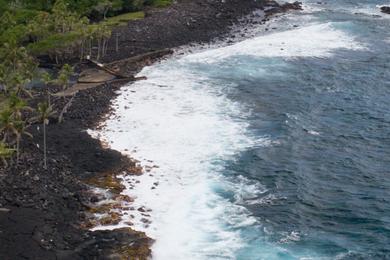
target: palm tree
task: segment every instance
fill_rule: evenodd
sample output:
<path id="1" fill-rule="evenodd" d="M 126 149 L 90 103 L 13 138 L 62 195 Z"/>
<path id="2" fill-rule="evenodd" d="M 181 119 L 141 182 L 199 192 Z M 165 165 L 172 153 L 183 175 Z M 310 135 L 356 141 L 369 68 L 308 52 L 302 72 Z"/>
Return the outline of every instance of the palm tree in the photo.
<path id="1" fill-rule="evenodd" d="M 16 159 L 17 165 L 16 163 L 17 167 L 19 163 L 20 151 L 20 142 L 22 138 L 23 135 L 26 135 L 30 137 L 31 138 L 33 137 L 30 133 L 26 131 L 28 127 L 25 122 L 20 120 L 21 121 L 16 121 L 14 125 L 15 131 L 16 141 L 16 145 L 17 161 Z"/>
<path id="2" fill-rule="evenodd" d="M 20 142 L 23 135 L 26 135 L 32 137 L 32 135 L 26 131 L 27 128 L 25 120 L 23 120 L 22 116 L 22 112 L 26 110 L 33 111 L 32 107 L 27 106 L 27 102 L 21 98 L 15 93 L 11 93 L 9 97 L 8 98 L 8 107 L 12 114 L 11 114 L 13 122 L 11 123 L 13 124 L 12 131 L 14 133 L 16 142 L 17 164 L 17 166 L 19 162 L 20 148 Z"/>
<path id="3" fill-rule="evenodd" d="M 2 161 L 5 167 L 8 167 L 8 164 L 6 159 L 10 158 L 15 151 L 16 150 L 7 147 L 5 143 L 1 142 L 0 143 L 0 158 Z"/>
<path id="4" fill-rule="evenodd" d="M 56 84 L 62 87 L 62 90 L 65 91 L 69 83 L 69 80 L 73 73 L 73 67 L 68 64 L 64 64 L 60 71 L 59 72 L 57 79 L 55 81 Z"/>
<path id="5" fill-rule="evenodd" d="M 43 143 L 44 141 L 44 168 L 47 169 L 47 153 L 46 134 L 46 125 L 50 124 L 49 123 L 49 118 L 55 114 L 56 113 L 53 108 L 53 107 L 49 102 L 45 101 L 38 104 L 38 110 L 37 108 L 38 114 L 38 116 L 32 119 L 43 123 L 43 130 L 44 138 Z"/>
<path id="6" fill-rule="evenodd" d="M 7 107 L 3 109 L 2 109 L 0 113 L 0 133 L 2 133 L 3 137 L 3 138 L 0 142 L 0 144 L 4 144 L 4 148 L 0 146 L 0 149 L 2 149 L 3 156 L 0 156 L 1 157 L 2 157 L 2 161 L 5 162 L 4 155 L 12 155 L 7 152 L 8 151 L 5 147 L 6 144 L 13 144 L 15 140 L 15 139 L 12 138 L 18 136 L 18 131 L 16 127 L 18 123 L 13 115 L 13 114 L 12 110 Z M 19 157 L 19 140 L 16 138 L 17 142 L 17 153 Z"/>
<path id="7" fill-rule="evenodd" d="M 8 108 L 4 108 L 4 109 L 0 111 L 0 133 L 4 134 L 3 135 L 3 138 L 1 142 L 6 143 L 8 143 L 11 139 L 12 134 L 14 134 L 16 130 L 15 127 L 15 121 L 13 116 L 13 112 Z"/>
<path id="8" fill-rule="evenodd" d="M 22 118 L 22 111 L 33 111 L 33 109 L 27 105 L 27 102 L 21 98 L 15 93 L 11 93 L 9 96 L 7 101 L 9 109 L 12 111 L 13 115 L 16 119 L 21 120 Z"/>

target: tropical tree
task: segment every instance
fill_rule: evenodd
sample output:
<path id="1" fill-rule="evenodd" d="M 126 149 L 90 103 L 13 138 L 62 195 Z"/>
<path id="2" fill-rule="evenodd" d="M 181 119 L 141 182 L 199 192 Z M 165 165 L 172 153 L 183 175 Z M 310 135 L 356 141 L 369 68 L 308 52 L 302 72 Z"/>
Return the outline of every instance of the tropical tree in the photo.
<path id="1" fill-rule="evenodd" d="M 45 38 L 48 37 L 53 29 L 53 23 L 52 19 L 51 14 L 50 14 L 46 12 L 40 12 L 33 20 L 29 22 L 27 26 L 29 35 L 30 35 L 30 39 L 35 42 L 36 42 Z"/>
<path id="2" fill-rule="evenodd" d="M 69 83 L 69 80 L 71 76 L 73 73 L 73 67 L 68 64 L 65 64 L 61 69 L 58 74 L 58 76 L 54 83 L 60 86 L 61 86 L 63 91 L 66 90 L 67 87 Z"/>
<path id="3" fill-rule="evenodd" d="M 106 24 L 102 23 L 103 24 L 96 25 L 93 34 L 93 38 L 97 40 L 98 48 L 97 53 L 96 60 L 98 60 L 106 54 L 106 52 L 108 44 L 108 40 L 110 39 L 111 35 L 111 31 L 109 27 Z"/>
<path id="4" fill-rule="evenodd" d="M 32 133 L 27 132 L 28 126 L 25 121 L 22 121 L 20 120 L 15 122 L 14 127 L 15 129 L 16 143 L 17 165 L 19 164 L 20 152 L 20 143 L 23 135 L 25 135 L 31 138 L 34 137 L 30 134 Z"/>
<path id="5" fill-rule="evenodd" d="M 103 19 L 106 19 L 107 14 L 110 10 L 114 11 L 118 11 L 122 9 L 123 2 L 120 0 L 100 0 L 93 8 L 93 10 L 103 15 Z"/>
<path id="6" fill-rule="evenodd" d="M 8 167 L 7 159 L 11 158 L 13 154 L 15 151 L 15 149 L 9 148 L 5 143 L 0 141 L 0 158 L 2 161 L 5 167 Z"/>
<path id="7" fill-rule="evenodd" d="M 37 71 L 37 64 L 33 58 L 28 54 L 27 50 L 23 47 L 18 46 L 15 41 L 11 41 L 8 43 L 4 43 L 0 51 L 0 85 L 2 85 L 5 93 L 12 92 L 16 93 L 18 96 L 22 94 L 27 94 L 28 96 L 32 96 L 29 92 L 25 87 L 34 77 Z"/>
<path id="8" fill-rule="evenodd" d="M 43 129 L 43 135 L 44 141 L 43 139 L 44 159 L 44 168 L 47 169 L 47 151 L 46 132 L 46 127 L 49 123 L 49 119 L 50 117 L 55 115 L 55 111 L 49 101 L 45 101 L 38 104 L 37 113 L 38 111 L 38 116 L 34 117 L 32 121 L 37 121 L 42 123 Z"/>
<path id="9" fill-rule="evenodd" d="M 12 114 L 11 114 L 13 121 L 13 128 L 12 130 L 15 136 L 16 146 L 17 162 L 17 166 L 19 162 L 20 148 L 20 142 L 23 135 L 26 135 L 32 137 L 32 135 L 26 131 L 28 127 L 25 120 L 23 120 L 23 111 L 28 111 L 32 112 L 34 110 L 28 106 L 26 101 L 21 98 L 14 93 L 13 93 L 7 98 L 8 107 Z"/>
<path id="10" fill-rule="evenodd" d="M 14 119 L 12 110 L 8 108 L 3 108 L 0 112 L 0 132 L 2 135 L 2 142 L 5 143 L 12 143 L 13 135 L 15 135 L 16 130 L 15 125 L 15 119 Z"/>
<path id="11" fill-rule="evenodd" d="M 20 97 L 15 93 L 11 93 L 7 98 L 7 105 L 8 107 L 12 112 L 13 117 L 18 120 L 22 120 L 23 112 L 24 111 L 28 111 L 32 112 L 33 110 L 32 108 L 28 106 L 27 102 L 22 98 Z"/>

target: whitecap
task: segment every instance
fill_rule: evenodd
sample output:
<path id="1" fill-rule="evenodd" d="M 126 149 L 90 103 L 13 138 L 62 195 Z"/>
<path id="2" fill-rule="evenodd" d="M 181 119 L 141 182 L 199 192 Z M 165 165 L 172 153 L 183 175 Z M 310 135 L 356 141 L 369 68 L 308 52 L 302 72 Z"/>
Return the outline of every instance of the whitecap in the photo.
<path id="1" fill-rule="evenodd" d="M 223 162 L 231 160 L 250 147 L 271 145 L 266 138 L 251 138 L 241 105 L 226 98 L 212 81 L 186 68 L 179 57 L 144 69 L 140 75 L 147 75 L 148 79 L 122 88 L 120 94 L 114 102 L 116 109 L 114 115 L 106 121 L 103 130 L 91 134 L 104 140 L 113 148 L 137 159 L 143 167 L 149 170 L 141 176 L 124 176 L 126 189 L 123 193 L 134 198 L 133 209 L 126 213 L 133 216 L 131 220 L 136 230 L 144 231 L 148 235 L 157 240 L 152 249 L 154 259 L 208 259 L 217 255 L 222 258 L 233 259 L 236 251 L 247 243 L 236 229 L 256 224 L 256 219 L 250 216 L 245 208 L 231 201 L 214 190 L 218 184 L 226 191 L 231 190 L 243 198 L 248 196 L 253 192 L 262 191 L 263 187 L 258 184 L 247 185 L 247 180 L 241 176 L 235 184 L 223 177 Z M 146 222 L 143 212 L 136 210 L 141 207 L 151 210 Z M 121 121 L 117 120 L 117 115 L 121 115 Z M 124 226 L 125 220 L 119 224 Z M 165 87 L 159 87 L 163 82 Z"/>
<path id="2" fill-rule="evenodd" d="M 291 58 L 296 57 L 326 57 L 331 56 L 334 51 L 340 49 L 361 50 L 366 48 L 358 42 L 350 35 L 334 27 L 339 23 L 324 23 L 320 24 L 309 25 L 301 28 L 279 32 L 272 33 L 246 40 L 230 46 L 204 51 L 189 55 L 183 59 L 186 61 L 191 62 L 213 63 L 234 56 L 279 57 Z"/>
<path id="3" fill-rule="evenodd" d="M 312 135 L 318 136 L 321 134 L 319 132 L 312 130 L 308 130 L 308 133 Z"/>

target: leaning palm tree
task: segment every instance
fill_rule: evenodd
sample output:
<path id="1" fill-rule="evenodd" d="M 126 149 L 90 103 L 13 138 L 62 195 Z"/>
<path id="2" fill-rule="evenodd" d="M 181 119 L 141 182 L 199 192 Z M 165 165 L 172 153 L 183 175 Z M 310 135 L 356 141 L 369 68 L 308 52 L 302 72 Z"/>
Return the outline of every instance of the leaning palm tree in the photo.
<path id="1" fill-rule="evenodd" d="M 46 134 L 46 127 L 49 123 L 49 119 L 50 117 L 55 115 L 55 111 L 52 106 L 49 102 L 45 101 L 38 104 L 38 116 L 32 119 L 34 120 L 42 123 L 43 125 L 43 130 L 44 138 L 43 142 L 44 150 L 44 168 L 47 169 L 47 153 Z"/>

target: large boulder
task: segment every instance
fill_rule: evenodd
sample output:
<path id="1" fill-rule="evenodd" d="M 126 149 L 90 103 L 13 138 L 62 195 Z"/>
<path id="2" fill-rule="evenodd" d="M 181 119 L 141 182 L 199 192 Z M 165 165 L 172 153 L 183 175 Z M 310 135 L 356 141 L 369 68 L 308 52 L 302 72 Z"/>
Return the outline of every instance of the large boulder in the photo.
<path id="1" fill-rule="evenodd" d="M 381 12 L 383 13 L 390 14 L 390 6 L 384 6 L 380 7 Z"/>
<path id="2" fill-rule="evenodd" d="M 296 2 L 290 3 L 286 3 L 282 5 L 281 4 L 282 9 L 286 10 L 284 11 L 293 10 L 300 10 L 304 9 L 302 7 L 302 2 L 294 1 Z"/>
<path id="3" fill-rule="evenodd" d="M 276 2 L 271 2 L 268 4 L 268 8 L 267 8 L 264 10 L 267 16 L 273 15 L 278 13 L 282 13 L 286 12 L 290 10 L 302 10 L 302 2 L 294 1 L 296 2 L 290 3 L 279 4 Z"/>

